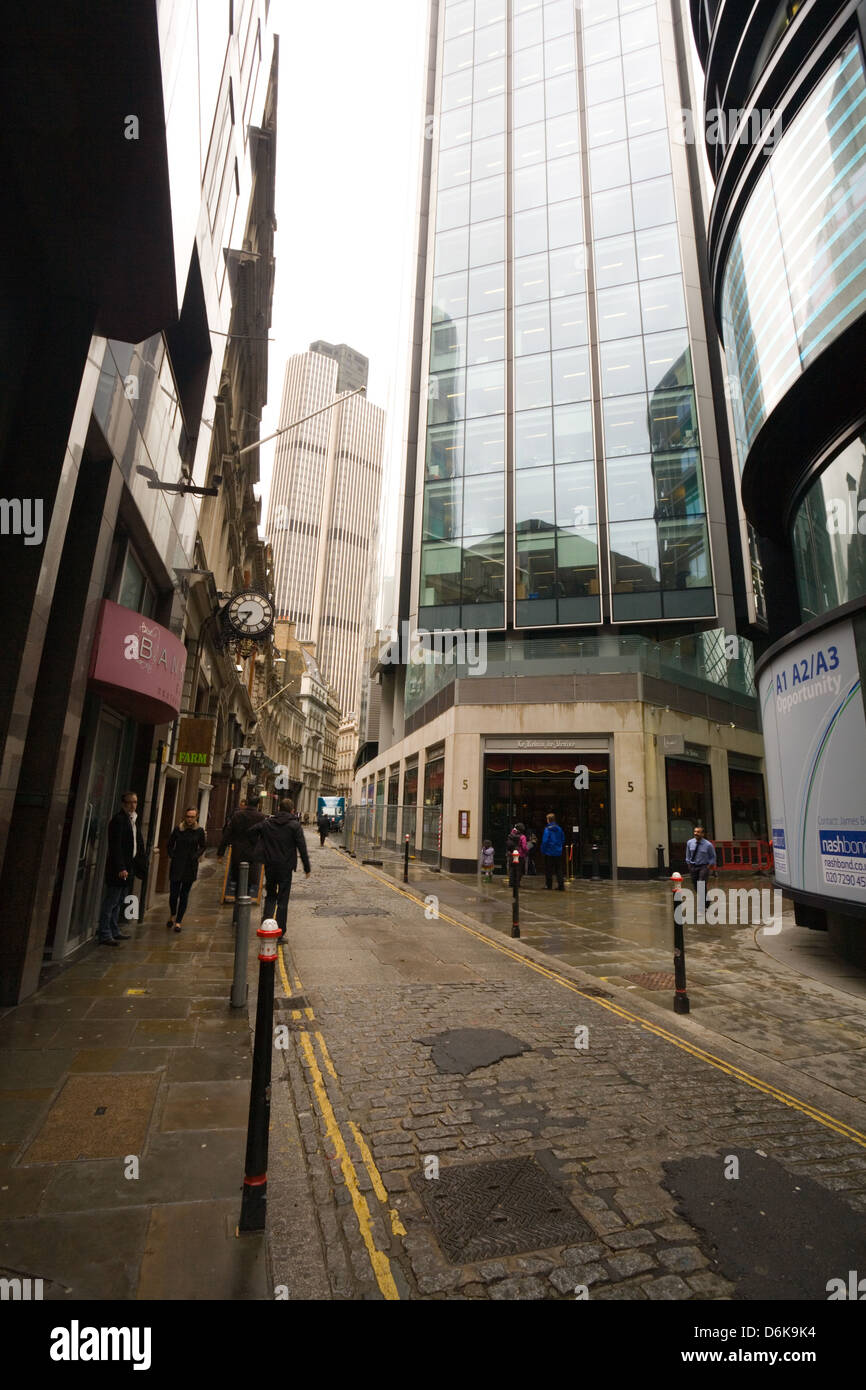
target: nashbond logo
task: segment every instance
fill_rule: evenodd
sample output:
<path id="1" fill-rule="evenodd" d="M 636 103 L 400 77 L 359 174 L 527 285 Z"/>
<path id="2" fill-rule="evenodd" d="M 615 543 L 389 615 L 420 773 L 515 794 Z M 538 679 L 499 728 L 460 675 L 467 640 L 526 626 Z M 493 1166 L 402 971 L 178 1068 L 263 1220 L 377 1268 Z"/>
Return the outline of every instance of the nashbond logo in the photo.
<path id="1" fill-rule="evenodd" d="M 399 633 L 394 629 L 389 630 L 385 641 L 379 645 L 379 660 L 384 665 L 421 665 L 431 656 L 442 663 L 466 666 L 470 675 L 485 674 L 487 667 L 487 630 L 460 630 L 444 629 L 433 631 L 414 629 L 404 619 Z"/>

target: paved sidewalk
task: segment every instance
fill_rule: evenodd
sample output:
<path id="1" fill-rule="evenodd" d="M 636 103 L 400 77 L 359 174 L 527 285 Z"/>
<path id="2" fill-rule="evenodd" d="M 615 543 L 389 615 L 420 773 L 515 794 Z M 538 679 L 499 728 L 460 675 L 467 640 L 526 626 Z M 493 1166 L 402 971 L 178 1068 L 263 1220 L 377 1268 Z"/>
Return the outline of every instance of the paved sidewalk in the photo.
<path id="1" fill-rule="evenodd" d="M 695 949 L 693 1016 L 674 1017 L 669 996 L 625 987 L 622 968 L 669 970 L 635 896 L 616 912 L 631 916 L 637 940 L 625 947 L 603 930 L 548 924 L 545 952 L 505 935 L 506 901 L 469 903 L 465 884 L 419 871 L 406 892 L 379 870 L 364 868 L 334 848 L 313 848 L 313 876 L 293 891 L 279 1013 L 288 1046 L 276 1053 L 273 1092 L 298 1110 L 331 1298 L 654 1299 L 827 1299 L 827 1281 L 866 1264 L 866 1108 L 846 1080 L 842 1057 L 855 1069 L 866 1045 L 866 1017 L 860 1000 L 795 976 L 737 933 Z M 327 1296 L 296 1276 L 292 1232 L 272 1233 L 273 1278 L 293 1296 Z M 578 970 L 549 950 L 556 933 L 590 968 Z"/>

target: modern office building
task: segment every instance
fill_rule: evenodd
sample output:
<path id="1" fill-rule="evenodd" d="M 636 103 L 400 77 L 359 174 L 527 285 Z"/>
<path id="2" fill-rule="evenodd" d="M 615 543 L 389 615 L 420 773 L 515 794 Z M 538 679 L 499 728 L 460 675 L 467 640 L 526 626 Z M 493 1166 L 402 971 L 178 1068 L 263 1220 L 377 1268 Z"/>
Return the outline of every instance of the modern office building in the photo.
<path id="1" fill-rule="evenodd" d="M 762 751 L 747 635 L 758 630 L 751 569 L 730 456 L 723 373 L 702 261 L 704 198 L 695 148 L 683 142 L 682 108 L 690 99 L 687 28 L 679 4 L 657 0 L 434 0 L 430 7 L 425 141 L 399 592 L 399 640 L 384 651 L 378 752 L 358 773 L 358 798 L 378 800 L 396 779 L 399 804 L 442 807 L 441 856 L 449 868 L 474 867 L 483 835 L 500 849 L 515 817 L 540 832 L 547 810 L 557 811 L 578 874 L 592 872 L 594 853 L 604 875 L 644 876 L 657 868 L 657 846 L 676 863 L 698 818 L 715 838 L 766 836 Z M 444 652 L 410 660 L 401 625 L 409 630 L 479 632 L 485 646 L 450 662 Z"/>
<path id="2" fill-rule="evenodd" d="M 278 438 L 271 486 L 267 529 L 274 556 L 278 615 L 295 623 L 298 641 L 314 644 L 316 661 L 324 678 L 335 689 L 342 717 L 358 714 L 362 656 L 367 628 L 366 613 L 371 571 L 375 564 L 382 475 L 384 411 L 358 394 L 341 400 L 339 359 L 312 350 L 291 357 L 286 366 L 279 429 L 309 416 L 313 417 Z"/>
<path id="3" fill-rule="evenodd" d="M 348 392 L 367 385 L 368 378 L 369 360 L 346 344 L 334 345 L 321 340 L 310 344 L 309 350 L 331 358 L 338 363 L 338 373 L 336 385 L 336 393 Z"/>
<path id="4" fill-rule="evenodd" d="M 709 255 L 716 319 L 726 353 L 744 508 L 759 538 L 771 645 L 758 666 L 777 881 L 791 892 L 801 924 L 828 928 L 837 947 L 866 964 L 866 734 L 863 697 L 866 651 L 866 22 L 862 5 L 824 0 L 754 5 L 744 25 L 742 7 L 716 0 L 692 0 L 694 37 L 706 72 L 707 106 L 740 114 L 722 125 L 708 152 L 716 184 L 709 230 Z"/>

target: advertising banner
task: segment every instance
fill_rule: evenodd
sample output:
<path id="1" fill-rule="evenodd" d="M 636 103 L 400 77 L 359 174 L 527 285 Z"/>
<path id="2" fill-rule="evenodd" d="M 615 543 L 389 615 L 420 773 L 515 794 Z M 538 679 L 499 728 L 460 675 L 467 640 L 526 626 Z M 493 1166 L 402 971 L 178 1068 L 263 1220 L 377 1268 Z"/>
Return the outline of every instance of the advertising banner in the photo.
<path id="1" fill-rule="evenodd" d="M 812 893 L 866 904 L 866 721 L 853 627 L 846 619 L 793 646 L 779 656 L 759 676 L 759 691 L 763 722 L 776 878 L 780 883 Z"/>

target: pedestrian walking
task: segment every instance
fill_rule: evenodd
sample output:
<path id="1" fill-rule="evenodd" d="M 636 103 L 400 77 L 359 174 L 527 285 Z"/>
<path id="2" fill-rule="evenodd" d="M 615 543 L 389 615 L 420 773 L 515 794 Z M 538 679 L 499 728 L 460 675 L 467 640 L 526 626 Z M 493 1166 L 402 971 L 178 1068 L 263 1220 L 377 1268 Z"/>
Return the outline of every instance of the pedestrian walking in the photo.
<path id="1" fill-rule="evenodd" d="M 694 828 L 693 837 L 686 844 L 686 866 L 692 880 L 693 887 L 698 896 L 699 904 L 704 906 L 706 895 L 706 886 L 701 891 L 699 884 L 706 884 L 710 871 L 716 867 L 716 856 L 714 844 L 705 836 L 704 828 L 699 825 Z"/>
<path id="2" fill-rule="evenodd" d="M 130 791 L 124 793 L 121 799 L 121 808 L 109 822 L 107 833 L 107 856 L 104 875 L 105 892 L 101 906 L 98 929 L 98 944 L 116 946 L 120 940 L 130 940 L 129 936 L 119 930 L 119 914 L 121 905 L 131 889 L 135 877 L 143 878 L 147 870 L 147 862 L 143 844 L 137 826 L 137 793 Z"/>
<path id="3" fill-rule="evenodd" d="M 244 807 L 239 808 L 229 819 L 224 829 L 223 836 L 218 848 L 218 858 L 222 859 L 227 847 L 231 850 L 229 870 L 230 879 L 235 882 L 235 900 L 239 865 L 243 862 L 249 863 L 249 895 L 253 898 L 258 896 L 262 859 L 261 843 L 250 838 L 251 828 L 266 819 L 260 808 L 260 796 L 256 794 L 248 796 Z"/>
<path id="4" fill-rule="evenodd" d="M 330 820 L 323 810 L 319 814 L 317 820 L 317 826 L 320 838 L 320 845 L 324 846 L 326 838 L 330 830 Z"/>
<path id="5" fill-rule="evenodd" d="M 310 876 L 310 862 L 303 830 L 291 799 L 285 798 L 280 801 L 279 811 L 251 828 L 250 835 L 254 842 L 260 842 L 264 862 L 266 881 L 266 894 L 263 915 L 263 920 L 275 914 L 281 937 L 285 935 L 292 877 L 300 854 L 306 877 Z"/>
<path id="6" fill-rule="evenodd" d="M 511 880 L 512 859 L 513 851 L 517 850 L 520 856 L 517 868 L 518 882 L 522 877 L 525 867 L 528 844 L 525 832 L 525 825 L 521 822 L 516 822 L 506 839 L 507 858 L 506 869 L 506 885 L 510 884 Z"/>
<path id="7" fill-rule="evenodd" d="M 169 838 L 167 849 L 169 858 L 170 916 L 165 927 L 179 933 L 188 902 L 191 886 L 197 877 L 199 862 L 206 848 L 206 838 L 204 829 L 198 825 L 198 812 L 194 806 L 186 810 L 183 822 L 174 828 Z"/>
<path id="8" fill-rule="evenodd" d="M 554 872 L 556 874 L 558 891 L 564 891 L 564 871 L 563 867 L 564 845 L 564 832 L 557 822 L 553 812 L 547 814 L 547 821 L 542 838 L 542 853 L 544 858 L 545 872 L 545 885 L 547 890 L 551 890 Z"/>
<path id="9" fill-rule="evenodd" d="M 488 839 L 483 841 L 480 863 L 483 881 L 486 882 L 492 882 L 493 871 L 495 859 L 495 852 L 492 842 Z"/>

